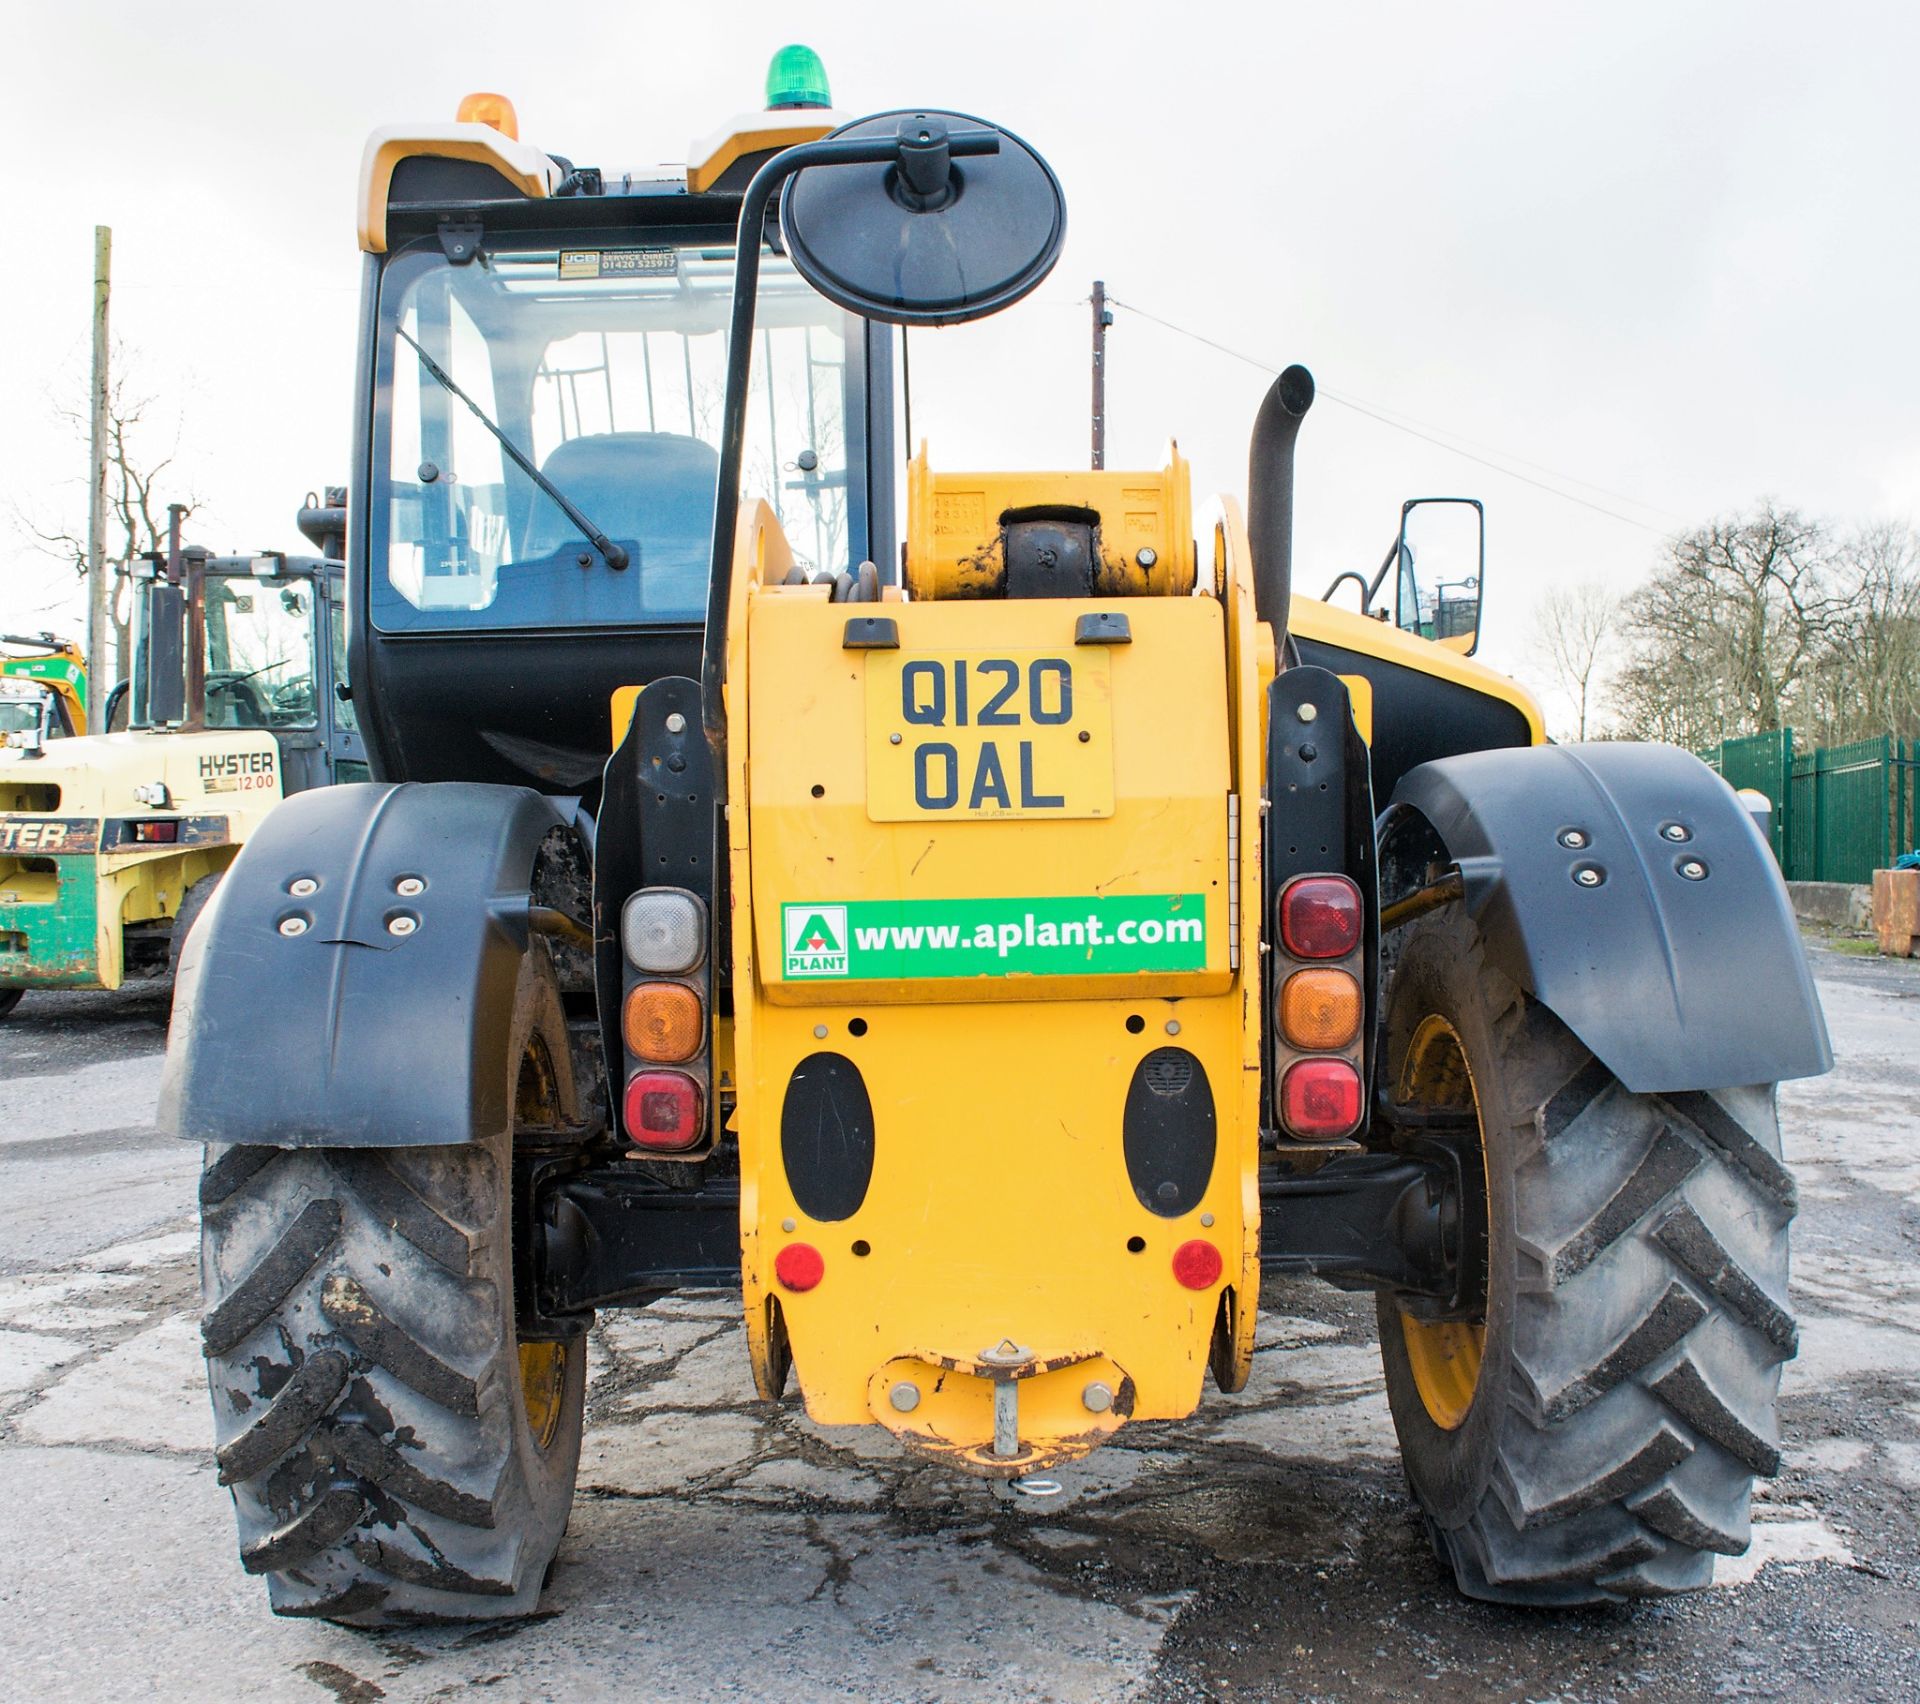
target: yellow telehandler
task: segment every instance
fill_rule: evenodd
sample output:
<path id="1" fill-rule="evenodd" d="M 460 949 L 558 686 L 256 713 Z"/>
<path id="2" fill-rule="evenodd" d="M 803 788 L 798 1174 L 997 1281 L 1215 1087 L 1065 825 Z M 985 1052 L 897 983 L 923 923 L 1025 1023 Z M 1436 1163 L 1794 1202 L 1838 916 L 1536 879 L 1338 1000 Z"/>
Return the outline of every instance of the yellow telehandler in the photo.
<path id="1" fill-rule="evenodd" d="M 1731 790 L 1690 756 L 1660 746 L 1551 746 L 1525 693 L 1471 659 L 1483 578 L 1477 505 L 1413 503 L 1366 602 L 1390 595 L 1386 621 L 1292 592 L 1293 451 L 1314 383 L 1290 367 L 1252 422 L 1248 495 L 1194 506 L 1182 461 L 1139 471 L 950 471 L 900 442 L 898 327 L 956 325 L 1015 303 L 1049 272 L 1065 232 L 1062 191 L 1038 152 L 1008 131 L 953 112 L 833 113 L 811 54 L 778 58 L 767 105 L 652 172 L 590 169 L 523 143 L 505 100 L 471 96 L 458 123 L 377 131 L 362 165 L 364 309 L 348 544 L 353 689 L 375 779 L 291 799 L 248 841 L 186 949 L 162 1097 L 168 1127 L 204 1145 L 204 1352 L 243 1560 L 281 1612 L 363 1625 L 532 1611 L 566 1526 L 580 1445 L 590 1321 L 690 1284 L 740 1287 L 753 1388 L 830 1424 L 875 1424 L 959 1473 L 1019 1483 L 1248 1380 L 1262 1271 L 1311 1274 L 1376 1295 L 1386 1380 L 1413 1496 L 1462 1591 L 1521 1604 L 1593 1603 L 1693 1588 L 1747 1544 L 1751 1480 L 1776 1469 L 1791 1179 L 1781 1160 L 1772 1084 L 1829 1068 L 1828 1043 L 1777 870 Z"/>

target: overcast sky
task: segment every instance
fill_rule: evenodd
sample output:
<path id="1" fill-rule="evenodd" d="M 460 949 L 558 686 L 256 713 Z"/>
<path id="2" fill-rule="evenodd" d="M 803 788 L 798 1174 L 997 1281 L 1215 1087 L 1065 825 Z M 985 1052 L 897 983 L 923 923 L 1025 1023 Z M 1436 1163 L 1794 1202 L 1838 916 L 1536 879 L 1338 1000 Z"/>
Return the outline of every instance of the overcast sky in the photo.
<path id="1" fill-rule="evenodd" d="M 345 477 L 359 268 L 353 202 L 361 145 L 376 124 L 449 119 L 466 89 L 507 92 L 529 142 L 607 169 L 684 158 L 688 139 L 759 103 L 767 57 L 789 39 L 820 50 L 842 111 L 938 104 L 1003 122 L 1052 160 L 1069 199 L 1069 243 L 1049 283 L 997 321 L 914 338 L 914 426 L 942 466 L 1079 464 L 1087 453 L 1087 284 L 1100 275 L 1116 298 L 1273 367 L 1304 360 L 1322 388 L 1301 442 L 1296 574 L 1307 589 L 1380 560 L 1405 495 L 1477 494 L 1489 505 L 1487 657 L 1527 675 L 1530 612 L 1543 587 L 1590 578 L 1626 587 L 1653 564 L 1664 534 L 1768 495 L 1838 519 L 1920 515 L 1920 8 L 1900 3 L 1315 4 L 944 4 L 521 5 L 339 0 L 322 7 L 69 0 L 62 7 L 10 8 L 3 104 L 16 155 L 0 431 L 0 627 L 76 623 L 71 577 L 34 550 L 12 516 L 83 531 L 86 448 L 56 416 L 85 402 L 92 226 L 115 229 L 114 333 L 155 404 L 151 443 L 178 447 L 181 484 L 204 500 L 193 536 L 214 549 L 301 548 L 292 515 L 305 490 Z M 1244 490 L 1246 436 L 1266 378 L 1257 368 L 1122 310 L 1111 333 L 1109 465 L 1157 465 L 1169 435 L 1194 462 L 1196 491 Z M 1361 413 L 1388 414 L 1454 450 Z"/>

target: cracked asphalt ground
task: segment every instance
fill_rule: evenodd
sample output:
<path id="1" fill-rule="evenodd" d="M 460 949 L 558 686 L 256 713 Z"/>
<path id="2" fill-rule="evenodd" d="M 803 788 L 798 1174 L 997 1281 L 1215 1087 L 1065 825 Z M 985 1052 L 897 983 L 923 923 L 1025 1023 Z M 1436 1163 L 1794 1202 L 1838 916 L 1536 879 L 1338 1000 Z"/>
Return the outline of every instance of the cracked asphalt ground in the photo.
<path id="1" fill-rule="evenodd" d="M 877 1432 L 823 1432 L 792 1407 L 754 1403 L 732 1299 L 693 1293 L 598 1325 L 579 1498 L 540 1619 L 527 1623 L 376 1636 L 270 1617 L 261 1586 L 240 1572 L 226 1494 L 215 1485 L 197 1340 L 192 1191 L 198 1156 L 151 1130 L 165 1015 L 165 990 L 26 998 L 0 1035 L 0 1693 L 8 1698 L 385 1699 L 491 1698 L 1106 1699 L 1912 1699 L 1920 1693 L 1920 969 L 1814 951 L 1840 1064 L 1834 1076 L 1783 1091 L 1787 1148 L 1803 1186 L 1793 1279 L 1803 1347 L 1785 1382 L 1786 1470 L 1756 1508 L 1755 1545 L 1706 1594 L 1628 1609 L 1528 1615 L 1459 1601 L 1438 1573 L 1408 1507 L 1379 1376 L 1369 1303 L 1303 1283 L 1269 1286 L 1252 1385 L 1180 1426 L 1141 1425 L 1073 1471 L 1059 1500 L 1013 1507 L 897 1452 Z"/>

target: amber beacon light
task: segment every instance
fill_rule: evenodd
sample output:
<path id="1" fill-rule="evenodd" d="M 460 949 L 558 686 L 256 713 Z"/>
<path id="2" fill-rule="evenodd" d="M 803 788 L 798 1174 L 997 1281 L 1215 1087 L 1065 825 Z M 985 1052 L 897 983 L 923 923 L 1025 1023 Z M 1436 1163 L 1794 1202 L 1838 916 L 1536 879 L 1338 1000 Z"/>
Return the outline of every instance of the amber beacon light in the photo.
<path id="1" fill-rule="evenodd" d="M 490 92 L 471 92 L 462 97 L 456 113 L 456 121 L 478 123 L 492 127 L 512 140 L 519 140 L 517 115 L 512 101 L 504 95 Z"/>

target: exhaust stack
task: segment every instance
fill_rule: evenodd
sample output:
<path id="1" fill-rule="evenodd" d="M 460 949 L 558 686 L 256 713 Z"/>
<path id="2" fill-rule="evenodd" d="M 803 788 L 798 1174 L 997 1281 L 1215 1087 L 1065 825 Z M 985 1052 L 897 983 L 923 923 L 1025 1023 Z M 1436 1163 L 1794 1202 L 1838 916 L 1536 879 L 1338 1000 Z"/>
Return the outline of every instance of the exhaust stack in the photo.
<path id="1" fill-rule="evenodd" d="M 1250 442 L 1247 518 L 1257 618 L 1273 624 L 1277 644 L 1284 645 L 1290 597 L 1295 446 L 1300 426 L 1315 397 L 1315 385 L 1310 371 L 1297 363 L 1284 370 L 1270 387 L 1257 414 Z"/>

